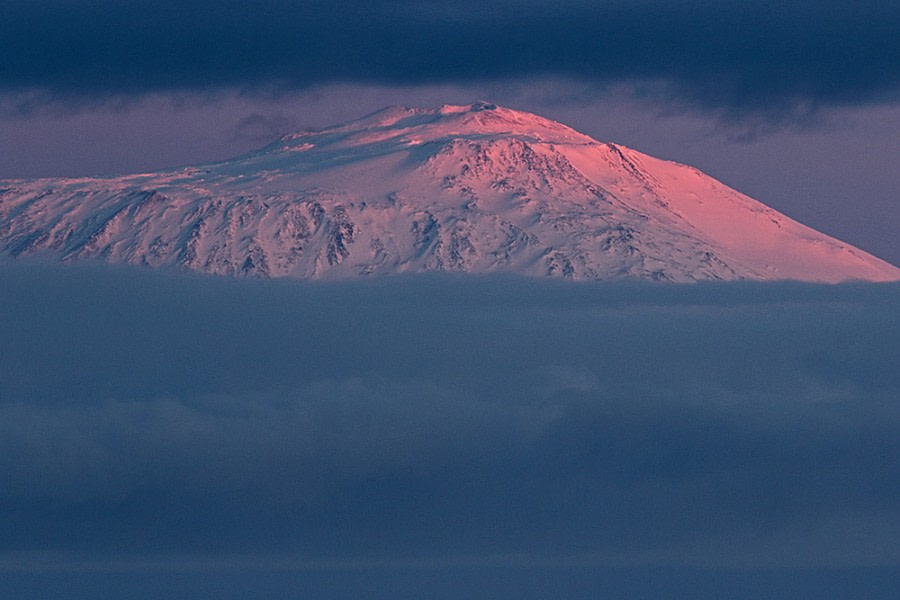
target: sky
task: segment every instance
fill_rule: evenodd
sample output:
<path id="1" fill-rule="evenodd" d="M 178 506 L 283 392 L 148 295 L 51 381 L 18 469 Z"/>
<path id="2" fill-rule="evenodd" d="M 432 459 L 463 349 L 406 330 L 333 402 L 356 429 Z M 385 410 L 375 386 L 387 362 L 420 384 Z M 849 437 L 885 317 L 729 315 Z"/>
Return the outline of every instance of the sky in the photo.
<path id="1" fill-rule="evenodd" d="M 391 104 L 431 107 L 482 99 L 556 119 L 603 141 L 617 142 L 650 154 L 690 164 L 804 223 L 856 245 L 894 263 L 899 263 L 900 175 L 900 6 L 890 0 L 760 2 L 698 0 L 679 2 L 561 0 L 557 2 L 452 0 L 440 2 L 397 0 L 332 2 L 285 0 L 260 0 L 249 11 L 243 2 L 115 0 L 9 0 L 0 27 L 0 177 L 83 176 L 141 171 L 226 158 L 263 145 L 284 133 L 347 121 Z"/>

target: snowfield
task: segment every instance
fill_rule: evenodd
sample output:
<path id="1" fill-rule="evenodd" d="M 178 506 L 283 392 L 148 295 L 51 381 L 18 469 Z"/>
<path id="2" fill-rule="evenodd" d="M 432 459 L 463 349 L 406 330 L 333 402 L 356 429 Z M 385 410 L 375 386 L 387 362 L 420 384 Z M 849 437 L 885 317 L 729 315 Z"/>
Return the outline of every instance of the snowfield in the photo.
<path id="1" fill-rule="evenodd" d="M 428 110 L 390 107 L 363 118 L 315 132 L 291 134 L 255 152 L 222 162 L 123 177 L 0 181 L 0 251 L 12 257 L 33 253 L 52 253 L 65 261 L 92 259 L 157 267 L 166 266 L 224 275 L 343 279 L 369 275 L 442 271 L 478 273 L 507 272 L 522 275 L 601 280 L 638 278 L 678 282 L 744 279 L 837 282 L 847 280 L 891 281 L 900 279 L 900 269 L 847 244 L 810 229 L 690 167 L 657 159 L 615 144 L 598 142 L 561 124 L 533 115 L 481 102 Z"/>

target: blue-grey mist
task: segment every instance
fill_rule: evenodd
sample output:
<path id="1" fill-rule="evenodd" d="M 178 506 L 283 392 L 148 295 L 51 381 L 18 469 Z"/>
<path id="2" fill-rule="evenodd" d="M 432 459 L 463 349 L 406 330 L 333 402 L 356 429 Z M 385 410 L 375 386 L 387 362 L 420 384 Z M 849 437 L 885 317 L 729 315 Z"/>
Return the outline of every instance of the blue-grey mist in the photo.
<path id="1" fill-rule="evenodd" d="M 458 598 L 625 597 L 786 597 L 809 591 L 820 597 L 890 598 L 900 577 L 900 286 L 733 283 L 688 285 L 586 284 L 490 277 L 422 276 L 330 284 L 224 279 L 93 265 L 67 267 L 30 261 L 0 264 L 0 591 L 7 597 L 173 598 L 184 597 Z"/>

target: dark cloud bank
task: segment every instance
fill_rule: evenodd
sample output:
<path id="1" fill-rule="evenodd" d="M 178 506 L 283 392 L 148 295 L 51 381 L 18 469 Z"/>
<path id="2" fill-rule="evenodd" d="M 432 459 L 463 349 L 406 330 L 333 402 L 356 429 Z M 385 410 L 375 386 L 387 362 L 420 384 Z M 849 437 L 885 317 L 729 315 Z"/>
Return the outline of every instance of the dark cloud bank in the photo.
<path id="1" fill-rule="evenodd" d="M 900 583 L 900 289 L 895 285 L 738 284 L 681 286 L 577 285 L 510 279 L 415 278 L 326 285 L 224 280 L 88 267 L 63 268 L 19 262 L 0 265 L 0 588 L 5 597 L 323 597 L 414 598 L 675 597 L 890 597 Z"/>
<path id="2" fill-rule="evenodd" d="M 659 82 L 667 93 L 692 105 L 756 112 L 896 99 L 900 78 L 900 5 L 890 0 L 862 0 L 854 3 L 820 0 L 738 2 L 714 0 L 679 2 L 563 0 L 559 2 L 454 0 L 447 2 L 392 0 L 342 2 L 271 0 L 257 2 L 174 0 L 13 0 L 5 4 L 0 25 L 0 86 L 8 91 L 38 89 L 55 95 L 94 96 L 217 88 L 301 87 L 332 82 L 403 84 L 479 81 L 549 76 L 574 78 L 601 84 Z"/>

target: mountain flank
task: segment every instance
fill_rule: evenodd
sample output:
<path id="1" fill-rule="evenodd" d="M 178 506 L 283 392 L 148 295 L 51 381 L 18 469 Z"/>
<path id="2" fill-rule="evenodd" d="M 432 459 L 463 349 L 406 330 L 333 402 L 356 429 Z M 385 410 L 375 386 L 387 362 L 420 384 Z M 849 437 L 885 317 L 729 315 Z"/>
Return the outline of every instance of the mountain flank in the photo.
<path id="1" fill-rule="evenodd" d="M 478 273 L 507 272 L 524 275 L 597 280 L 637 278 L 676 282 L 743 279 L 829 282 L 900 280 L 900 269 L 852 246 L 811 229 L 685 165 L 657 159 L 616 144 L 599 142 L 557 122 L 480 101 L 470 105 L 425 109 L 390 107 L 357 120 L 316 131 L 290 134 L 257 151 L 229 160 L 163 171 L 115 177 L 0 181 L 0 252 L 13 257 L 36 253 L 52 254 L 64 261 L 92 259 L 154 267 L 176 267 L 221 275 L 329 279 L 434 271 Z"/>

